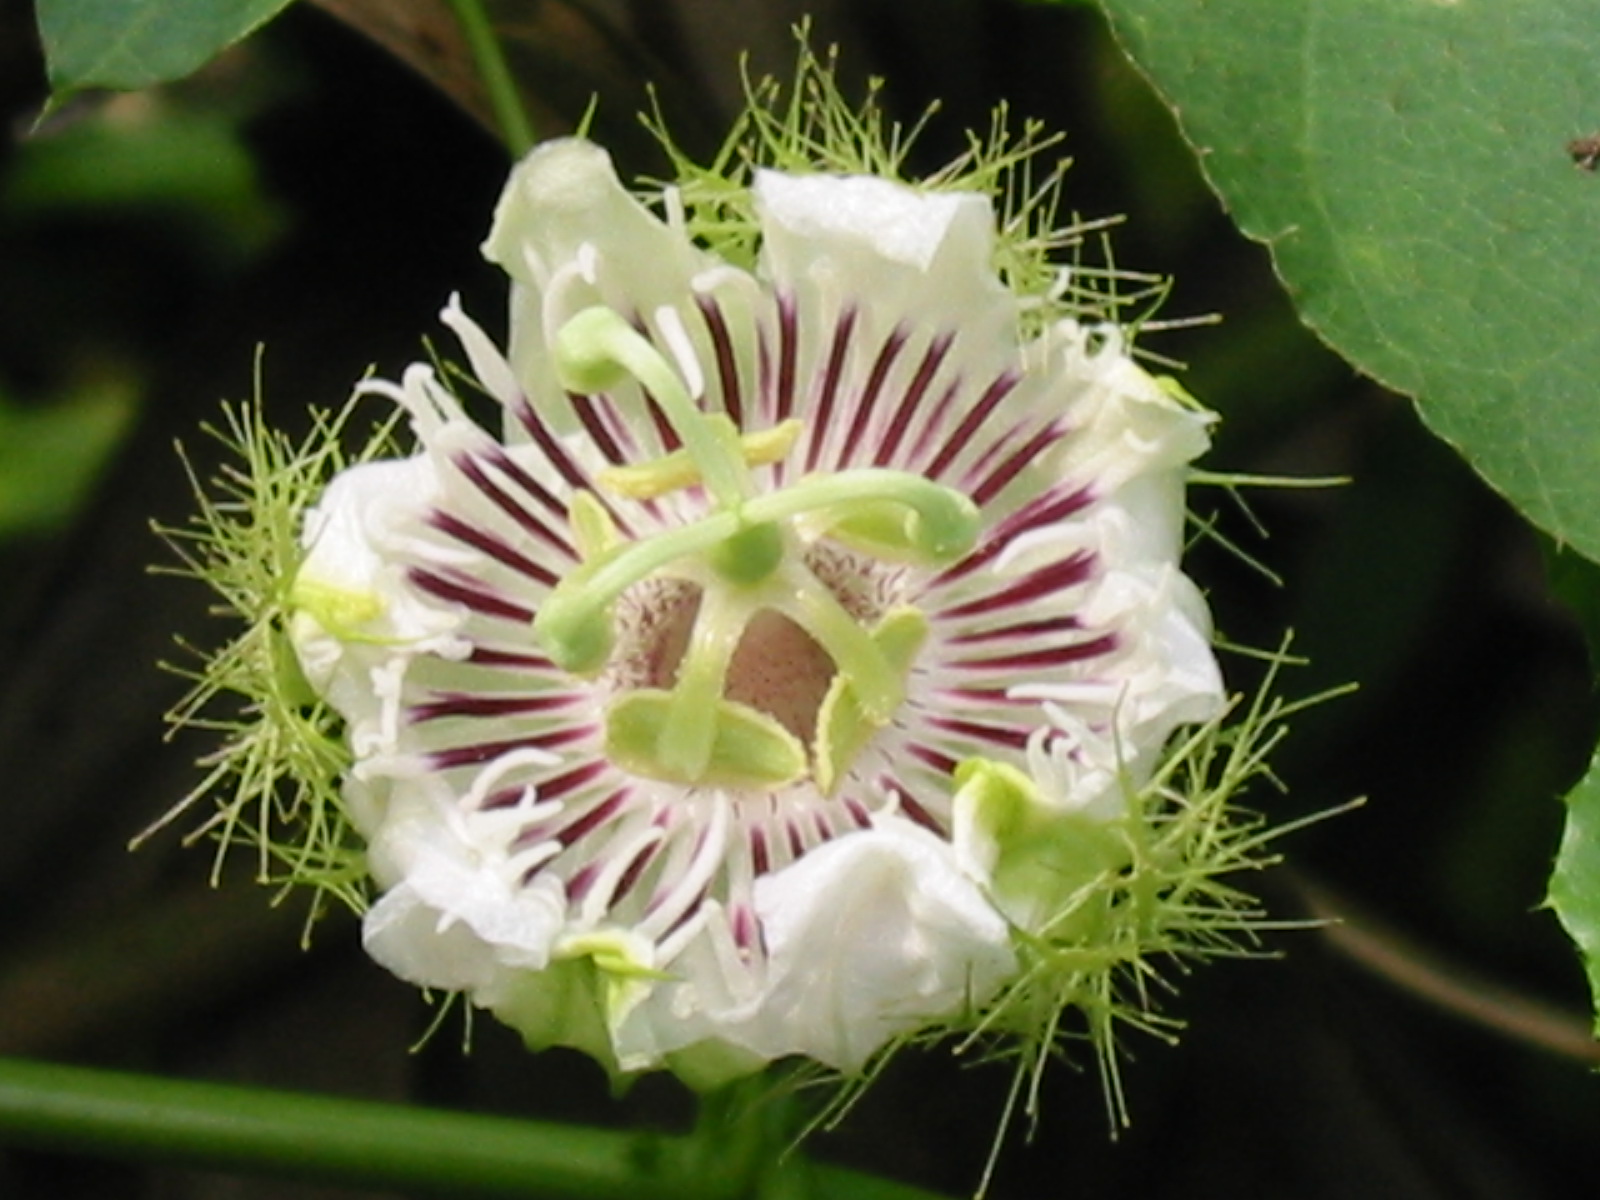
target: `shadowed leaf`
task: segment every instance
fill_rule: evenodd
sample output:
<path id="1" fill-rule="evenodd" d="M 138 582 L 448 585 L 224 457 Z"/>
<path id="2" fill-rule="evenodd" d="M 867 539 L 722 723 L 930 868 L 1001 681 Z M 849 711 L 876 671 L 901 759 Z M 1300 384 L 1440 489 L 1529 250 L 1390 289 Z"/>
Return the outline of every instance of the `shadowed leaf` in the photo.
<path id="1" fill-rule="evenodd" d="M 185 76 L 277 14 L 290 0 L 37 0 L 37 14 L 52 90 L 59 96 L 86 88 L 138 89 Z"/>

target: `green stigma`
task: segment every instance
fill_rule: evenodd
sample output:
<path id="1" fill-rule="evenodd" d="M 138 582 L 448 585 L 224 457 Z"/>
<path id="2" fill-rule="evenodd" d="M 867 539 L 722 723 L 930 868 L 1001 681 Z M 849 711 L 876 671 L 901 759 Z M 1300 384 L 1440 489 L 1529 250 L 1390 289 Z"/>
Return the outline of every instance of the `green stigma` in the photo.
<path id="1" fill-rule="evenodd" d="M 736 508 L 751 491 L 749 472 L 742 457 L 737 430 L 727 416 L 702 414 L 678 374 L 656 348 L 615 310 L 597 306 L 579 312 L 562 327 L 554 342 L 556 370 L 563 388 L 585 394 L 607 391 L 633 379 L 656 401 L 681 442 L 689 462 L 720 505 Z"/>

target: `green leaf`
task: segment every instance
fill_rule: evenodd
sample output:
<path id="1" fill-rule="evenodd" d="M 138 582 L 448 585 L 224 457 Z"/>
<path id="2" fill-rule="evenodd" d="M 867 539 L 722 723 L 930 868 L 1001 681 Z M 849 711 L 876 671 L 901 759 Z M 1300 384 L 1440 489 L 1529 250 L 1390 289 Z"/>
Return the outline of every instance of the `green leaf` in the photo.
<path id="1" fill-rule="evenodd" d="M 1585 777 L 1567 797 L 1568 812 L 1566 826 L 1549 889 L 1549 900 L 1567 931 L 1579 947 L 1585 961 L 1596 1010 L 1600 1013 L 1600 757 L 1596 757 Z M 1600 1018 L 1595 1030 L 1600 1036 Z"/>
<path id="2" fill-rule="evenodd" d="M 1538 525 L 1591 558 L 1600 558 L 1600 418 L 1594 369 L 1600 338 L 1600 173 L 1577 166 L 1568 142 L 1600 131 L 1600 97 L 1593 85 L 1600 7 L 1588 0 L 1102 0 L 1118 38 L 1173 107 L 1208 176 L 1245 233 L 1270 245 L 1275 264 L 1307 324 L 1361 369 L 1414 398 L 1425 422 Z"/>
<path id="3" fill-rule="evenodd" d="M 135 118 L 103 109 L 74 120 L 44 137 L 24 141 L 0 182 L 0 222 L 58 223 L 64 218 L 80 221 L 134 217 L 182 223 L 186 248 L 215 266 L 241 264 L 266 248 L 285 227 L 284 214 L 261 187 L 253 157 L 240 135 L 238 119 L 209 105 L 205 111 L 177 105 L 143 102 Z"/>
<path id="4" fill-rule="evenodd" d="M 134 90 L 186 76 L 283 9 L 290 0 L 37 0 L 37 15 L 51 86 L 57 97 L 89 87 Z"/>
<path id="5" fill-rule="evenodd" d="M 86 386 L 59 404 L 32 409 L 13 405 L 0 396 L 0 538 L 47 531 L 65 524 L 82 501 L 128 425 L 134 409 L 129 389 L 116 381 L 106 380 Z"/>

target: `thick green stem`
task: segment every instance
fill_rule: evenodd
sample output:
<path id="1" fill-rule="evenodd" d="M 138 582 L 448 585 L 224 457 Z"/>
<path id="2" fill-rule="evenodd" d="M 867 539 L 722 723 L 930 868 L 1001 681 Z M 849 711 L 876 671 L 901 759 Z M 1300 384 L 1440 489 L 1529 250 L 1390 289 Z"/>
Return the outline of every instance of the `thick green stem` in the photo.
<path id="1" fill-rule="evenodd" d="M 705 1140 L 468 1115 L 384 1104 L 149 1077 L 0 1058 L 0 1144 L 299 1177 L 324 1183 L 426 1190 L 453 1197 L 509 1195 L 583 1200 L 728 1200 L 778 1194 L 857 1200 L 940 1200 L 919 1189 L 790 1156 L 780 1167 L 766 1161 L 732 1172 Z"/>
<path id="2" fill-rule="evenodd" d="M 449 0 L 476 64 L 502 136 L 514 158 L 519 159 L 535 146 L 536 137 L 492 24 L 480 0 Z"/>
<path id="3" fill-rule="evenodd" d="M 703 595 L 693 633 L 678 672 L 670 707 L 656 751 L 674 777 L 702 779 L 712 756 L 718 726 L 717 717 L 724 695 L 728 670 L 751 614 L 736 596 L 729 596 L 714 588 Z"/>

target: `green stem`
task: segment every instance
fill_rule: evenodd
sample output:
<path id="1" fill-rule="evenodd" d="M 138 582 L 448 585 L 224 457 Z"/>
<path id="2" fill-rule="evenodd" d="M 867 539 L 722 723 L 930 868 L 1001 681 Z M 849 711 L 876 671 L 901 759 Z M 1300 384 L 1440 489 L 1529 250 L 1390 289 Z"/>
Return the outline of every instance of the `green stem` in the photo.
<path id="1" fill-rule="evenodd" d="M 788 1157 L 780 1167 L 764 1161 L 735 1174 L 719 1170 L 715 1148 L 693 1138 L 604 1130 L 118 1073 L 0 1058 L 0 1144 L 299 1177 L 320 1182 L 378 1188 L 420 1188 L 455 1197 L 509 1195 L 587 1200 L 736 1200 L 748 1196 L 791 1194 L 852 1200 L 941 1200 L 927 1192 L 877 1177 Z"/>
<path id="2" fill-rule="evenodd" d="M 449 0 L 476 64 L 502 136 L 514 158 L 519 159 L 535 146 L 536 138 L 492 24 L 480 0 Z"/>
<path id="3" fill-rule="evenodd" d="M 710 589 L 702 597 L 690 643 L 680 665 L 669 712 L 656 752 L 674 774 L 695 780 L 703 777 L 712 755 L 718 727 L 718 708 L 723 700 L 728 670 L 751 614 L 747 606 L 719 589 Z"/>

